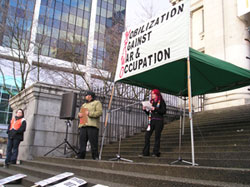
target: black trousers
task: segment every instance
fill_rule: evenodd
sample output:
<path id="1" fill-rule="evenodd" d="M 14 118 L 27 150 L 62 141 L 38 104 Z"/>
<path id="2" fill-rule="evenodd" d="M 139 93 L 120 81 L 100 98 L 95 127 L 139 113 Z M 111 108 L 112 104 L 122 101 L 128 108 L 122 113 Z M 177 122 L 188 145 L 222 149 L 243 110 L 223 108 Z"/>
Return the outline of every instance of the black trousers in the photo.
<path id="1" fill-rule="evenodd" d="M 98 141 L 99 129 L 95 127 L 91 127 L 87 126 L 88 127 L 81 127 L 80 130 L 80 148 L 78 156 L 78 158 L 83 159 L 85 158 L 86 152 L 87 141 L 89 140 L 91 146 L 92 158 L 94 159 L 98 159 L 99 156 L 98 151 Z"/>
<path id="2" fill-rule="evenodd" d="M 5 164 L 10 164 L 8 163 L 15 164 L 16 164 L 17 159 L 18 155 L 18 151 L 20 142 L 21 142 L 20 139 L 18 139 L 8 138 L 7 148 L 6 155 Z"/>
<path id="3" fill-rule="evenodd" d="M 145 144 L 143 150 L 143 155 L 145 156 L 149 156 L 150 154 L 150 139 L 153 132 L 154 130 L 155 132 L 155 141 L 153 150 L 153 154 L 157 156 L 160 156 L 160 144 L 161 134 L 163 127 L 163 120 L 152 120 L 150 126 L 150 131 L 146 131 L 145 136 Z"/>

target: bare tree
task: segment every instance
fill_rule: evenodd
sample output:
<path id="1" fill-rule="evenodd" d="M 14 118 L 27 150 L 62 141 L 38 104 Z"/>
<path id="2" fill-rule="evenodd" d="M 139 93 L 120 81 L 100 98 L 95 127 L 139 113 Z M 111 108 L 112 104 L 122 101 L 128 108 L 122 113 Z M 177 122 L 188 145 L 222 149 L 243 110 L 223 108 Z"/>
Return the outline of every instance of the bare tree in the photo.
<path id="1" fill-rule="evenodd" d="M 6 91 L 13 97 L 13 93 L 7 88 L 6 83 L 5 77 L 7 74 L 5 69 L 11 69 L 11 75 L 15 84 L 17 91 L 19 92 L 25 89 L 28 81 L 29 81 L 29 76 L 32 71 L 37 71 L 35 81 L 40 81 L 40 57 L 43 44 L 47 39 L 45 34 L 37 37 L 37 41 L 33 42 L 31 39 L 31 33 L 33 20 L 29 18 L 33 17 L 26 9 L 27 4 L 21 4 L 21 0 L 19 3 L 17 9 L 10 8 L 8 1 L 0 0 L 0 10 L 2 19 L 0 22 L 0 46 L 3 46 L 5 50 L 1 52 L 2 57 L 12 62 L 10 63 L 4 62 L 0 68 L 0 72 L 3 80 L 3 86 Z M 32 62 L 34 60 L 33 55 L 35 49 L 37 53 L 36 58 L 34 65 Z"/>

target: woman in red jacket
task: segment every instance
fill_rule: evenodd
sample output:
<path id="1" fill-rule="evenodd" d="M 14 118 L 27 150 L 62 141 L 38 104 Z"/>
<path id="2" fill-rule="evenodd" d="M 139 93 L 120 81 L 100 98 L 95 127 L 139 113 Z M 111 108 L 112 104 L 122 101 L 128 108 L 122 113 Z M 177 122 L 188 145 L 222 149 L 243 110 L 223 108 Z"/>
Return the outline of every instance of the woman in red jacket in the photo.
<path id="1" fill-rule="evenodd" d="M 22 109 L 18 109 L 16 113 L 16 116 L 13 118 L 12 119 L 10 123 L 7 131 L 8 137 L 7 149 L 6 154 L 5 165 L 12 164 L 16 164 L 17 159 L 18 155 L 18 150 L 20 142 L 23 141 L 23 135 L 26 129 L 26 121 L 24 118 L 24 112 Z"/>

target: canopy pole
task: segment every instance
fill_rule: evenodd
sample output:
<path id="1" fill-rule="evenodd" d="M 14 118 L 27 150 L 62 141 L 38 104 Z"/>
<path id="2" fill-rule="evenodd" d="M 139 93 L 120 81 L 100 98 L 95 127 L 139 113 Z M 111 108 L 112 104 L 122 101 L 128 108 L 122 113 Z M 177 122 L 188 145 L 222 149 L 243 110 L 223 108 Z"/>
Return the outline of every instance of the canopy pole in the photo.
<path id="1" fill-rule="evenodd" d="M 188 56 L 187 61 L 187 74 L 188 78 L 187 76 L 188 86 L 188 92 L 189 108 L 189 113 L 190 127 L 191 139 L 191 143 L 192 159 L 192 165 L 194 166 L 198 164 L 195 164 L 194 146 L 193 130 L 193 126 L 192 111 L 192 99 L 191 84 L 191 80 L 190 63 L 190 59 Z"/>
<path id="2" fill-rule="evenodd" d="M 115 82 L 113 82 L 112 85 L 112 89 L 110 98 L 108 106 L 108 110 L 106 114 L 104 126 L 104 132 L 103 132 L 101 144 L 99 156 L 99 160 L 101 160 L 102 153 L 103 149 L 104 141 L 106 133 L 107 125 L 110 113 L 111 106 L 114 93 L 115 87 Z"/>

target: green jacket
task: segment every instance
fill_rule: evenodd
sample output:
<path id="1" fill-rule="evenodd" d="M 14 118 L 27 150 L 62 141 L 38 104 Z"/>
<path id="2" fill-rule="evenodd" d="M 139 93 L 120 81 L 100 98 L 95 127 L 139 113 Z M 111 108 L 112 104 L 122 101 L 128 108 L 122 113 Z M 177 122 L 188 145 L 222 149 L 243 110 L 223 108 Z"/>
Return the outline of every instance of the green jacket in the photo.
<path id="1" fill-rule="evenodd" d="M 79 128 L 83 127 L 84 126 L 91 126 L 99 128 L 100 121 L 100 117 L 102 114 L 102 105 L 100 101 L 96 100 L 92 101 L 88 103 L 84 103 L 81 107 L 82 108 L 87 108 L 89 113 L 88 118 L 88 122 L 85 124 L 83 124 L 79 123 Z"/>

